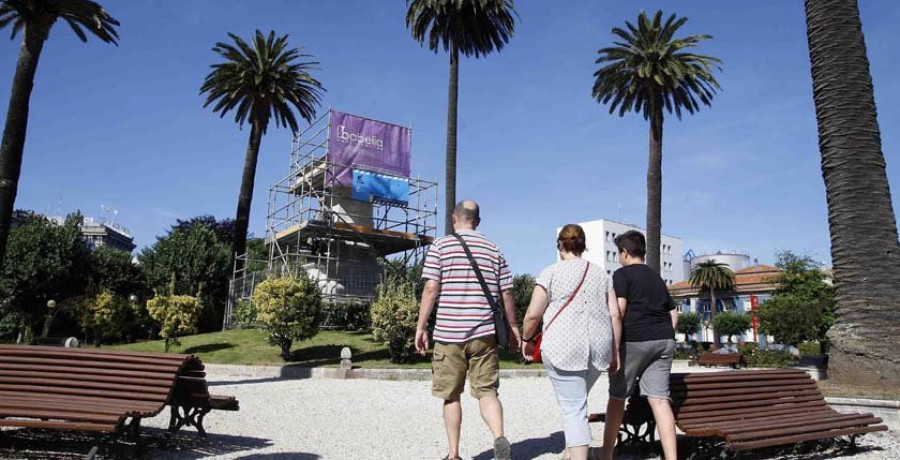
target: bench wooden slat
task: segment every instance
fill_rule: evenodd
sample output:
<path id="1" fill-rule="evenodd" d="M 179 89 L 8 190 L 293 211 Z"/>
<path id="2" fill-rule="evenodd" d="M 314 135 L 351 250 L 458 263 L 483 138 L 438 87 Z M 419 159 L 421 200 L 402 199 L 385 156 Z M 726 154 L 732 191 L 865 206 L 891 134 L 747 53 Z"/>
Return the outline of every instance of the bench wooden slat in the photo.
<path id="1" fill-rule="evenodd" d="M 683 422 L 684 430 L 688 430 L 693 432 L 702 429 L 713 429 L 739 425 L 744 426 L 766 425 L 782 421 L 801 422 L 809 419 L 840 414 L 831 408 L 823 407 L 812 411 L 801 409 L 793 411 L 786 411 L 787 413 L 776 415 L 763 414 L 759 416 L 736 416 L 732 419 L 713 422 L 707 422 L 703 420 L 698 420 L 690 422 Z"/>
<path id="2" fill-rule="evenodd" d="M 117 415 L 127 414 L 131 407 L 123 405 L 102 405 L 92 404 L 88 405 L 62 401 L 45 401 L 40 403 L 33 399 L 4 399 L 0 401 L 0 410 L 14 410 L 38 408 L 45 409 L 54 409 L 79 413 L 102 415 Z"/>
<path id="3" fill-rule="evenodd" d="M 140 392 L 119 392 L 107 390 L 98 390 L 74 388 L 58 387 L 51 389 L 38 385 L 16 385 L 0 384 L 0 391 L 11 391 L 41 393 L 47 393 L 52 391 L 53 394 L 86 396 L 90 396 L 104 398 L 124 399 L 157 402 L 164 405 L 168 398 L 168 395 L 142 393 Z"/>
<path id="4" fill-rule="evenodd" d="M 876 424 L 882 421 L 869 414 L 836 414 L 824 414 L 819 416 L 800 418 L 792 420 L 784 420 L 766 424 L 760 423 L 731 426 L 727 428 L 729 435 L 733 436 L 746 433 L 757 434 L 764 430 L 770 430 L 786 428 L 791 428 L 799 426 L 817 426 L 824 423 L 851 422 L 857 422 L 858 425 L 865 425 L 874 420 Z"/>
<path id="5" fill-rule="evenodd" d="M 856 435 L 882 431 L 887 431 L 887 427 L 883 425 L 878 425 L 874 426 L 857 427 L 797 435 L 778 437 L 774 437 L 766 439 L 746 442 L 736 442 L 728 444 L 730 449 L 734 451 L 740 451 L 787 444 L 792 444 L 801 442 L 832 438 L 842 436 Z"/>
<path id="6" fill-rule="evenodd" d="M 765 393 L 757 395 L 744 393 L 744 394 L 720 396 L 714 396 L 703 398 L 695 398 L 683 402 L 678 406 L 683 410 L 697 408 L 701 411 L 704 406 L 721 403 L 749 401 L 762 402 L 762 401 L 773 402 L 793 397 L 819 395 L 819 390 L 807 388 L 790 391 Z"/>
<path id="7" fill-rule="evenodd" d="M 170 376 L 164 376 L 153 378 L 134 378 L 124 379 L 119 376 L 109 376 L 104 373 L 96 374 L 81 374 L 71 373 L 64 376 L 66 381 L 77 382 L 120 383 L 125 383 L 133 385 L 168 388 L 172 386 L 173 380 Z M 55 379 L 60 377 L 60 373 L 40 371 L 4 371 L 0 372 L 0 378 L 12 377 L 29 378 L 38 378 Z"/>
<path id="8" fill-rule="evenodd" d="M 183 361 L 187 359 L 193 358 L 194 355 L 145 352 L 122 350 L 79 348 L 65 348 L 42 346 L 0 345 L 0 354 L 11 355 L 11 354 L 46 355 L 61 356 L 65 358 L 76 356 L 92 356 L 106 358 L 127 357 L 150 358 L 158 360 Z"/>
<path id="9" fill-rule="evenodd" d="M 682 430 L 686 430 L 683 427 L 691 426 L 698 423 L 705 423 L 735 420 L 745 418 L 755 418 L 767 416 L 774 416 L 817 411 L 828 408 L 824 400 L 803 403 L 799 403 L 789 407 L 767 408 L 760 408 L 749 414 L 745 411 L 739 411 L 735 413 L 703 417 L 695 417 L 692 419 L 683 419 L 676 416 L 677 423 Z"/>
<path id="10" fill-rule="evenodd" d="M 808 378 L 783 378 L 770 381 L 728 382 L 703 382 L 681 383 L 674 383 L 670 386 L 670 390 L 675 393 L 716 390 L 721 391 L 730 391 L 744 389 L 751 389 L 755 391 L 765 391 L 764 389 L 776 388 L 780 387 L 815 384 L 814 380 Z"/>
<path id="11" fill-rule="evenodd" d="M 687 419 L 697 417 L 705 417 L 711 414 L 718 415 L 725 415 L 745 412 L 749 409 L 753 409 L 761 407 L 776 407 L 816 401 L 823 401 L 825 396 L 819 395 L 786 398 L 775 402 L 767 401 L 745 401 L 726 403 L 712 404 L 704 406 L 692 406 L 682 409 L 676 409 L 677 417 Z"/>
<path id="12" fill-rule="evenodd" d="M 833 411 L 824 411 L 819 413 L 796 415 L 790 418 L 774 419 L 762 419 L 736 420 L 715 424 L 696 426 L 690 429 L 692 436 L 715 436 L 724 437 L 724 433 L 733 433 L 763 430 L 785 426 L 807 425 L 813 423 L 832 421 L 855 418 L 868 418 L 868 415 L 859 416 L 858 414 L 853 414 L 848 417 Z"/>
<path id="13" fill-rule="evenodd" d="M 690 390 L 686 392 L 682 390 L 672 391 L 671 396 L 678 406 L 684 403 L 696 403 L 712 397 L 720 397 L 736 395 L 764 395 L 782 392 L 800 391 L 813 389 L 818 392 L 815 382 L 803 382 L 805 383 L 779 386 L 774 386 L 758 387 L 758 391 L 747 391 L 750 389 L 742 388 L 733 389 L 725 388 L 719 388 L 715 389 L 711 388 L 699 390 Z"/>
<path id="14" fill-rule="evenodd" d="M 170 392 L 172 385 L 162 386 L 133 385 L 122 383 L 111 383 L 76 380 L 48 378 L 22 377 L 8 377 L 4 375 L 0 375 L 0 386 L 7 384 L 13 384 L 32 385 L 59 388 L 76 388 L 106 390 L 116 392 L 134 392 L 145 393 L 155 395 L 162 395 L 164 400 Z"/>
<path id="15" fill-rule="evenodd" d="M 103 414 L 91 414 L 77 411 L 41 409 L 33 408 L 0 408 L 0 418 L 25 418 L 55 420 L 87 422 L 110 424 L 115 424 L 120 422 L 126 417 L 121 414 L 117 415 Z"/>
<path id="16" fill-rule="evenodd" d="M 117 431 L 120 425 L 114 424 L 105 424 L 81 422 L 71 422 L 49 421 L 36 420 L 14 419 L 0 419 L 0 426 L 30 428 L 37 428 L 61 430 L 83 431 L 108 433 Z"/>
<path id="17" fill-rule="evenodd" d="M 723 433 L 726 441 L 740 442 L 779 436 L 794 435 L 800 435 L 810 433 L 822 432 L 837 429 L 843 429 L 881 423 L 883 420 L 870 415 L 863 419 L 858 417 L 846 420 L 841 420 L 818 422 L 779 428 L 780 429 L 760 429 L 753 431 L 743 431 L 734 435 L 730 431 Z"/>
<path id="18" fill-rule="evenodd" d="M 165 372 L 178 372 L 181 366 L 176 363 L 161 365 L 112 362 L 101 361 L 86 361 L 77 363 L 73 362 L 67 362 L 71 365 L 79 365 L 93 368 L 127 370 Z M 0 363 L 25 363 L 52 366 L 59 366 L 68 363 L 60 359 L 34 358 L 19 356 L 6 356 L 0 355 Z"/>
<path id="19" fill-rule="evenodd" d="M 61 362 L 57 365 L 46 365 L 26 363 L 4 363 L 0 357 L 0 373 L 30 371 L 47 372 L 51 372 L 59 374 L 102 374 L 108 376 L 112 376 L 128 378 L 143 378 L 156 379 L 161 378 L 172 379 L 171 371 L 162 372 L 160 371 L 142 371 L 93 367 L 89 367 L 79 363 L 68 365 Z M 201 371 L 200 374 L 206 374 Z"/>
<path id="20" fill-rule="evenodd" d="M 155 365 L 174 365 L 179 367 L 192 357 L 184 355 L 160 356 L 141 356 L 129 354 L 92 352 L 70 351 L 75 349 L 61 349 L 53 347 L 28 346 L 20 347 L 9 347 L 1 352 L 6 356 L 51 359 L 63 359 L 67 361 L 101 361 L 111 363 L 146 364 Z"/>

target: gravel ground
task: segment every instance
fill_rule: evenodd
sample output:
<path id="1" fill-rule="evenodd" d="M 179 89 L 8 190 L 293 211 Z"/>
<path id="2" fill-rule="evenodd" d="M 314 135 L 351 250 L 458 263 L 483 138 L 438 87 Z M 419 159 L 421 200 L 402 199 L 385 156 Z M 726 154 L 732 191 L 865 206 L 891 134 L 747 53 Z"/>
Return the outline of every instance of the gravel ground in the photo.
<path id="1" fill-rule="evenodd" d="M 415 381 L 339 380 L 312 379 L 283 381 L 212 374 L 214 393 L 234 395 L 241 401 L 241 412 L 214 412 L 205 420 L 210 436 L 207 444 L 199 443 L 192 433 L 181 435 L 169 449 L 155 449 L 154 458 L 181 460 L 202 458 L 272 460 L 279 459 L 441 459 L 446 452 L 446 442 L 439 401 L 430 396 L 430 382 Z M 559 413 L 549 380 L 545 378 L 514 378 L 501 381 L 500 396 L 504 404 L 507 436 L 513 444 L 514 459 L 557 459 L 562 452 L 564 441 Z M 768 451 L 754 458 L 779 459 L 900 459 L 900 432 L 870 434 L 860 439 L 860 449 L 854 456 L 832 444 L 804 446 L 802 450 Z M 462 457 L 468 459 L 487 460 L 492 458 L 490 433 L 479 416 L 477 402 L 466 394 L 463 400 Z M 601 377 L 591 396 L 588 407 L 593 412 L 604 411 L 609 384 Z M 652 453 L 626 452 L 616 458 L 633 459 L 658 458 Z M 147 422 L 148 426 L 165 427 L 169 417 L 161 416 Z M 592 428 L 595 441 L 602 439 L 602 426 L 596 423 Z"/>
<path id="2" fill-rule="evenodd" d="M 153 419 L 146 420 L 144 433 L 151 447 L 148 458 L 181 460 L 212 459 L 280 460 L 357 459 L 440 459 L 447 452 L 440 402 L 430 396 L 430 381 L 338 380 L 320 379 L 286 380 L 231 371 L 219 371 L 210 372 L 211 393 L 237 396 L 242 409 L 238 412 L 213 412 L 204 421 L 210 437 L 204 443 L 192 429 L 178 433 L 167 446 L 162 443 L 163 428 L 168 424 L 168 411 Z M 558 459 L 565 443 L 558 410 L 548 378 L 508 378 L 501 382 L 500 395 L 505 407 L 506 432 L 513 445 L 514 459 Z M 780 459 L 900 459 L 900 432 L 870 434 L 860 439 L 860 450 L 853 456 L 832 443 L 807 445 L 801 450 L 768 451 L 749 458 Z M 15 447 L 33 447 L 36 452 L 1 450 L 0 458 L 74 459 L 83 457 L 90 440 L 71 441 L 68 448 L 40 433 L 16 435 Z M 465 394 L 461 454 L 465 459 L 488 460 L 492 458 L 492 439 L 478 413 L 477 402 Z M 590 398 L 589 407 L 592 412 L 604 410 L 608 388 L 606 378 L 601 378 Z M 622 452 L 617 459 L 658 459 L 652 452 Z M 132 458 L 128 449 L 123 452 L 109 452 L 104 457 Z M 595 441 L 602 439 L 602 425 L 592 427 Z M 62 449 L 69 453 L 47 454 Z"/>

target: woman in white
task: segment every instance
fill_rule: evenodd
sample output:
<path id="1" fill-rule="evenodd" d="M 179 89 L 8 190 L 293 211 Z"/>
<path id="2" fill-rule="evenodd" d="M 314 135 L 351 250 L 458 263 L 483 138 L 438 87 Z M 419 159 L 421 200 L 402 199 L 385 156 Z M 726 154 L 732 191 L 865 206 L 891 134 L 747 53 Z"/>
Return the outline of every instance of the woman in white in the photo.
<path id="1" fill-rule="evenodd" d="M 558 236 L 557 245 L 561 260 L 543 270 L 538 279 L 525 317 L 522 336 L 524 341 L 523 354 L 526 361 L 531 361 L 539 325 L 542 318 L 544 326 L 541 347 L 542 361 L 551 379 L 559 405 L 563 413 L 566 448 L 563 458 L 574 460 L 587 460 L 592 439 L 588 422 L 587 399 L 592 387 L 602 372 L 616 373 L 618 366 L 618 352 L 615 348 L 622 325 L 610 277 L 598 266 L 590 264 L 580 257 L 586 248 L 584 231 L 579 225 L 569 224 L 564 227 Z"/>

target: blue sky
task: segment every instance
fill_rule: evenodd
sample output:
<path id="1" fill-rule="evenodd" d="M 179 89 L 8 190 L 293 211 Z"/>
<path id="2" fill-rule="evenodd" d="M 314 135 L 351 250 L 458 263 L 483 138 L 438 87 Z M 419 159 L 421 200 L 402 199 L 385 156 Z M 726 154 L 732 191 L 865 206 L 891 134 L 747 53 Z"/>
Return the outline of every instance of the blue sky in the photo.
<path id="1" fill-rule="evenodd" d="M 683 33 L 706 33 L 715 36 L 699 50 L 723 59 L 722 90 L 711 107 L 681 121 L 672 117 L 666 120 L 664 139 L 663 233 L 683 237 L 686 249 L 745 249 L 764 262 L 772 260 L 776 249 L 789 249 L 830 260 L 825 193 L 820 171 L 803 7 L 801 1 L 725 2 L 718 0 L 664 1 L 557 1 L 519 0 L 516 36 L 501 54 L 461 62 L 458 196 L 476 198 L 482 205 L 484 232 L 501 244 L 515 272 L 536 272 L 553 260 L 555 228 L 566 223 L 606 218 L 644 224 L 648 125 L 639 116 L 611 116 L 590 97 L 597 49 L 612 42 L 610 29 L 658 7 L 690 18 Z M 31 103 L 31 116 L 17 207 L 52 213 L 79 210 L 96 217 L 102 204 L 119 210 L 118 221 L 132 230 L 139 246 L 149 245 L 177 219 L 202 214 L 233 218 L 248 132 L 204 109 L 197 90 L 216 57 L 210 48 L 230 31 L 246 37 L 256 28 L 290 34 L 292 44 L 302 45 L 322 63 L 316 75 L 327 87 L 323 106 L 413 126 L 413 174 L 443 182 L 448 60 L 419 47 L 404 28 L 404 1 L 241 1 L 101 0 L 108 11 L 122 23 L 120 47 L 107 46 L 95 40 L 83 45 L 62 23 L 56 25 L 42 55 Z M 900 38 L 900 2 L 860 2 L 889 177 L 896 190 L 900 174 L 898 160 L 900 112 L 900 66 L 895 45 Z M 268 187 L 287 172 L 290 132 L 272 129 L 262 144 L 250 232 L 263 235 Z M 0 45 L 0 90 L 9 91 L 19 40 Z"/>

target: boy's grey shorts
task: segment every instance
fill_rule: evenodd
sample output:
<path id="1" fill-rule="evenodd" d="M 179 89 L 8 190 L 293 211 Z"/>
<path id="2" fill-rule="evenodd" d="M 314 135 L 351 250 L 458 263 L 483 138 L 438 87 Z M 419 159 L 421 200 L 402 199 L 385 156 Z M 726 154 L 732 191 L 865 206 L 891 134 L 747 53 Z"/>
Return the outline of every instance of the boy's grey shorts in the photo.
<path id="1" fill-rule="evenodd" d="M 620 371 L 610 377 L 610 396 L 619 399 L 626 399 L 632 394 L 637 379 L 640 378 L 640 395 L 647 397 L 665 399 L 669 399 L 669 382 L 675 347 L 675 340 L 668 339 L 637 342 L 625 342 L 624 346 L 621 351 Z"/>

